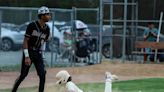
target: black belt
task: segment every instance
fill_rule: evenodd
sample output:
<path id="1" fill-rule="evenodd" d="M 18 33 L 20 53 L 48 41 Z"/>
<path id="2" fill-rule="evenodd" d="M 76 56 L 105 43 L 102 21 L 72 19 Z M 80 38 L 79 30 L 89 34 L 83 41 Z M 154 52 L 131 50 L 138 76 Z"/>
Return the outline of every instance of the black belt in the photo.
<path id="1" fill-rule="evenodd" d="M 38 51 L 42 51 L 40 49 L 33 47 L 29 47 L 29 50 Z"/>

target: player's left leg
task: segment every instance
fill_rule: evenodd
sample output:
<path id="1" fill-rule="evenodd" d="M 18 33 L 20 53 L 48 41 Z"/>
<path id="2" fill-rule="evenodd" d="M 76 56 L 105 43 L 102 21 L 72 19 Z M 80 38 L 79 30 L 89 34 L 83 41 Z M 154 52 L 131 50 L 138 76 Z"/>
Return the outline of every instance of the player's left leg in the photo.
<path id="1" fill-rule="evenodd" d="M 34 62 L 35 67 L 38 75 L 39 77 L 40 82 L 39 83 L 39 92 L 44 92 L 45 81 L 46 77 L 46 72 L 44 62 L 41 54 L 38 54 L 36 60 Z"/>

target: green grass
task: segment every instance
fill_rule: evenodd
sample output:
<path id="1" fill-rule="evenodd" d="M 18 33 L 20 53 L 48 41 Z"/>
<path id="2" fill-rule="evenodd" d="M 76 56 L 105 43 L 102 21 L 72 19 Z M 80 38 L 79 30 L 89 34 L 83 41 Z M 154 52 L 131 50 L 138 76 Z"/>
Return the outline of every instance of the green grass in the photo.
<path id="1" fill-rule="evenodd" d="M 145 79 L 133 80 L 126 81 L 114 82 L 112 86 L 113 86 L 112 89 L 113 87 L 113 92 L 164 92 L 164 78 L 153 78 L 149 79 Z M 84 92 L 90 92 L 88 91 L 97 92 L 104 92 L 105 84 L 103 83 L 90 84 L 86 83 L 88 84 L 80 84 L 80 88 L 82 88 L 82 89 L 87 91 Z"/>
<path id="2" fill-rule="evenodd" d="M 149 78 L 151 79 L 146 79 L 132 80 L 126 81 L 114 82 L 113 85 L 113 92 L 164 92 L 164 78 Z M 106 83 L 86 83 L 82 84 L 79 84 L 79 87 L 85 91 L 83 92 L 104 92 L 105 84 Z M 37 91 L 37 87 L 32 87 L 30 88 L 21 88 L 17 91 L 20 92 L 35 92 Z M 0 92 L 10 92 L 10 90 L 8 89 L 4 90 L 0 90 Z M 53 89 L 51 92 L 58 92 L 58 91 Z"/>
<path id="3" fill-rule="evenodd" d="M 26 88 L 19 88 L 18 92 L 37 92 L 35 91 L 39 88 L 35 87 L 28 87 Z M 11 92 L 11 89 L 3 89 L 5 90 L 0 90 L 0 92 Z"/>
<path id="4" fill-rule="evenodd" d="M 18 65 L 6 65 L 0 66 L 0 72 L 7 72 L 12 71 L 16 71 L 20 70 L 20 66 L 21 67 L 18 63 Z"/>
<path id="5" fill-rule="evenodd" d="M 122 90 L 120 91 L 122 92 L 140 92 L 138 91 L 147 92 L 164 92 L 164 87 L 163 82 L 164 84 L 164 78 L 153 78 L 151 79 L 147 79 L 133 80 L 129 81 L 119 82 L 114 83 L 113 88 L 114 89 Z"/>
<path id="6" fill-rule="evenodd" d="M 19 64 L 15 65 L 8 65 L 0 66 L 0 72 L 7 72 L 20 71 L 21 67 L 21 65 Z M 30 69 L 30 70 L 34 70 L 35 69 L 33 64 Z"/>

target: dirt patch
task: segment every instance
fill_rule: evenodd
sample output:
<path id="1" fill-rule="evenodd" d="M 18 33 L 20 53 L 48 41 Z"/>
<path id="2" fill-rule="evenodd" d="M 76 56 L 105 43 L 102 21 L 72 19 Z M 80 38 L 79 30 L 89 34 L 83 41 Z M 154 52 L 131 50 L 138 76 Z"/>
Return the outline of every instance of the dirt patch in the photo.
<path id="1" fill-rule="evenodd" d="M 46 85 L 53 85 L 55 82 L 55 74 L 60 70 L 64 69 L 68 71 L 72 76 L 75 83 L 88 83 L 99 82 L 103 82 L 105 81 L 105 77 L 104 75 L 106 71 L 108 71 L 119 76 L 119 80 L 128 80 L 144 78 L 160 77 L 164 77 L 164 64 L 137 64 L 123 63 L 125 64 L 119 63 L 112 63 L 108 61 L 105 61 L 100 64 L 88 66 L 80 67 L 59 68 L 48 68 L 47 70 L 46 81 Z M 12 88 L 13 85 L 15 80 L 19 75 L 19 72 L 0 72 L 0 89 Z M 38 86 L 39 82 L 38 76 L 37 75 L 35 71 L 31 72 L 30 72 L 26 79 L 23 81 L 20 87 L 25 87 Z"/>

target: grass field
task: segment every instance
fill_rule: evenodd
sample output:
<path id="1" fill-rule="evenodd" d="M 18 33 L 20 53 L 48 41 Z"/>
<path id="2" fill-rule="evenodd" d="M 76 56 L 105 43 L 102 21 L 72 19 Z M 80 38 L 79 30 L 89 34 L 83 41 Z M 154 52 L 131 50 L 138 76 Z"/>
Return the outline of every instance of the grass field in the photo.
<path id="1" fill-rule="evenodd" d="M 126 81 L 114 82 L 113 85 L 113 92 L 164 92 L 164 87 L 163 82 L 164 84 L 164 78 L 153 78 L 149 79 L 145 79 L 133 80 Z M 83 92 L 104 92 L 104 90 L 105 84 L 103 83 L 85 83 L 83 84 L 79 84 L 79 87 L 85 91 Z M 37 87 L 32 87 L 28 88 L 21 88 L 17 91 L 20 92 L 37 92 Z M 58 89 L 52 86 L 50 87 L 49 87 L 45 89 L 46 91 L 44 92 L 61 92 Z M 11 92 L 11 90 L 10 89 L 6 89 L 4 90 L 0 90 L 0 92 Z"/>

